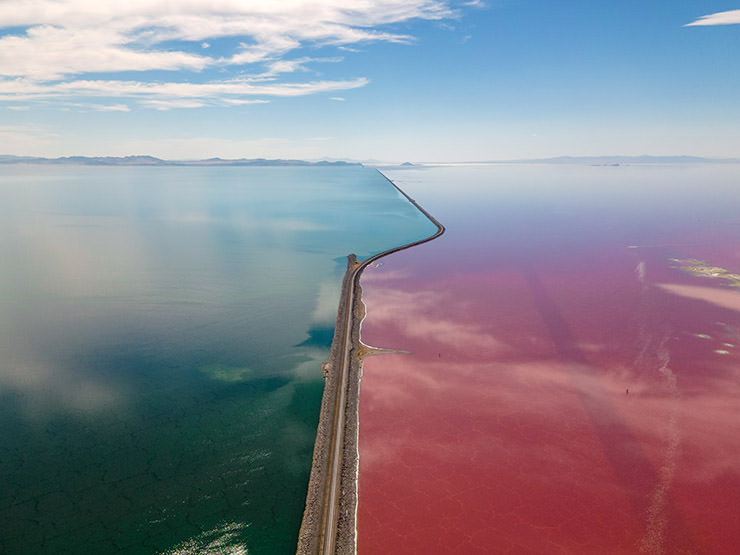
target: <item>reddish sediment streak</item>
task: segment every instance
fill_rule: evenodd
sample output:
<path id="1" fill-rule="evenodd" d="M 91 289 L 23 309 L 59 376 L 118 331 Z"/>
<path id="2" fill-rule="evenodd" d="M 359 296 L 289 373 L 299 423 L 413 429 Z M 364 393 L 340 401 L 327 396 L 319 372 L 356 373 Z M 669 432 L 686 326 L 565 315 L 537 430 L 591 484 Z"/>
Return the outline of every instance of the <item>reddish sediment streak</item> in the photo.
<path id="1" fill-rule="evenodd" d="M 371 357 L 365 361 L 360 397 L 358 551 L 361 555 L 403 553 L 734 553 L 740 543 L 737 502 L 740 498 L 740 292 L 711 277 L 692 275 L 669 260 L 679 252 L 737 272 L 740 268 L 737 226 L 723 235 L 715 229 L 699 241 L 696 229 L 673 232 L 671 247 L 661 247 L 667 231 L 661 228 L 650 245 L 632 245 L 622 232 L 578 239 L 576 235 L 533 240 L 530 234 L 513 235 L 517 245 L 497 239 L 497 226 L 463 218 L 432 195 L 427 205 L 421 192 L 411 191 L 423 205 L 447 226 L 448 233 L 432 243 L 384 258 L 381 265 L 366 270 L 361 280 L 368 312 L 362 328 L 363 343 L 411 352 Z"/>

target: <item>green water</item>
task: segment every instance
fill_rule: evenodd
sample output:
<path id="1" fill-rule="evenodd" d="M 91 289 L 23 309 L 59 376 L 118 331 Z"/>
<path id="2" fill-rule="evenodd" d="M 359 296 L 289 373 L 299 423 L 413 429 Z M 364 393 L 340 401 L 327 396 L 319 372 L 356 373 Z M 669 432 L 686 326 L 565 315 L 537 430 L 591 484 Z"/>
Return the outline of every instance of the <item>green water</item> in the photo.
<path id="1" fill-rule="evenodd" d="M 362 257 L 431 234 L 435 230 L 379 173 L 367 168 L 165 168 L 0 166 L 0 521 L 0 552 L 9 554 L 294 553 L 303 508 L 323 384 L 319 365 L 327 357 L 346 254 L 354 252 Z"/>

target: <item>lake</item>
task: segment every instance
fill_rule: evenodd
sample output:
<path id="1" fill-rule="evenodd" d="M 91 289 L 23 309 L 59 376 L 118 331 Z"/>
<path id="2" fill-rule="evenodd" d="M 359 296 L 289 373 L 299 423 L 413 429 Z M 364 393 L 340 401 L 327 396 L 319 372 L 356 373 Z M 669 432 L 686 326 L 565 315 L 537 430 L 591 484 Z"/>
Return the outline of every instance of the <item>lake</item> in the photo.
<path id="1" fill-rule="evenodd" d="M 304 504 L 323 383 L 320 365 L 328 355 L 347 254 L 365 256 L 429 235 L 435 228 L 375 170 L 358 167 L 263 168 L 22 166 L 0 166 L 0 436 L 0 550 L 4 553 L 168 553 L 294 553 Z"/>
<path id="2" fill-rule="evenodd" d="M 386 257 L 362 275 L 367 312 L 361 339 L 371 345 L 403 352 L 366 358 L 360 393 L 358 545 L 360 554 L 495 553 L 734 553 L 740 540 L 736 507 L 740 494 L 740 188 L 739 165 L 683 165 L 667 166 L 516 166 L 442 167 L 388 172 L 392 179 L 446 226 L 448 232 L 430 243 Z"/>

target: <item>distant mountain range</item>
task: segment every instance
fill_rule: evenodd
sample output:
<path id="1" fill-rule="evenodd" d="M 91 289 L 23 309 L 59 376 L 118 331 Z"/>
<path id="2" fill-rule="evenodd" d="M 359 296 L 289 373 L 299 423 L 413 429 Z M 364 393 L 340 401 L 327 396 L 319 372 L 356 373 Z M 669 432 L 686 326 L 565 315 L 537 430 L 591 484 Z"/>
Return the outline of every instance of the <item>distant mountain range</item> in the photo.
<path id="1" fill-rule="evenodd" d="M 214 158 L 199 160 L 165 160 L 150 156 L 100 157 L 77 156 L 53 158 L 0 155 L 0 164 L 23 164 L 62 165 L 126 166 L 358 166 L 362 164 L 356 162 L 336 161 L 310 161 L 287 159 L 265 159 L 261 158 L 253 159 L 230 159 Z"/>
<path id="2" fill-rule="evenodd" d="M 80 165 L 105 166 L 358 166 L 367 165 L 375 167 L 400 168 L 424 167 L 447 164 L 443 162 L 436 162 L 392 164 L 384 164 L 376 160 L 357 161 L 331 160 L 309 161 L 305 160 L 285 159 L 244 158 L 234 159 L 213 158 L 197 160 L 166 160 L 146 155 L 118 157 L 98 157 L 76 156 L 53 158 L 5 155 L 0 155 L 0 164 Z M 588 156 L 580 157 L 566 156 L 547 158 L 458 162 L 453 164 L 541 164 L 611 166 L 646 164 L 735 164 L 740 163 L 740 158 L 708 158 L 692 156 Z"/>
<path id="3" fill-rule="evenodd" d="M 565 164 L 588 165 L 614 165 L 647 164 L 674 164 L 697 163 L 718 163 L 725 164 L 740 163 L 740 158 L 710 158 L 691 156 L 655 156 L 644 155 L 640 156 L 587 156 L 579 157 L 565 156 L 550 158 L 495 161 L 478 162 L 478 163 L 491 164 L 521 163 L 522 164 Z"/>

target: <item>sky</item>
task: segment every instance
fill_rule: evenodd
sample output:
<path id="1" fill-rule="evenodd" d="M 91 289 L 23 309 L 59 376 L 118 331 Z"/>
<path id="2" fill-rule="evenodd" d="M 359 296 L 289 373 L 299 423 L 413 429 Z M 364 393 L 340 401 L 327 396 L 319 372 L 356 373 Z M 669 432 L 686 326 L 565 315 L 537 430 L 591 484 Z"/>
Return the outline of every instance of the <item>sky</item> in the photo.
<path id="1" fill-rule="evenodd" d="M 372 160 L 386 162 L 451 162 L 594 155 L 688 155 L 740 158 L 740 2 L 673 0 L 375 0 L 129 0 L 120 3 L 97 0 L 0 0 L 0 154 L 46 156 L 147 154 L 169 159 L 232 158 L 279 158 Z"/>

